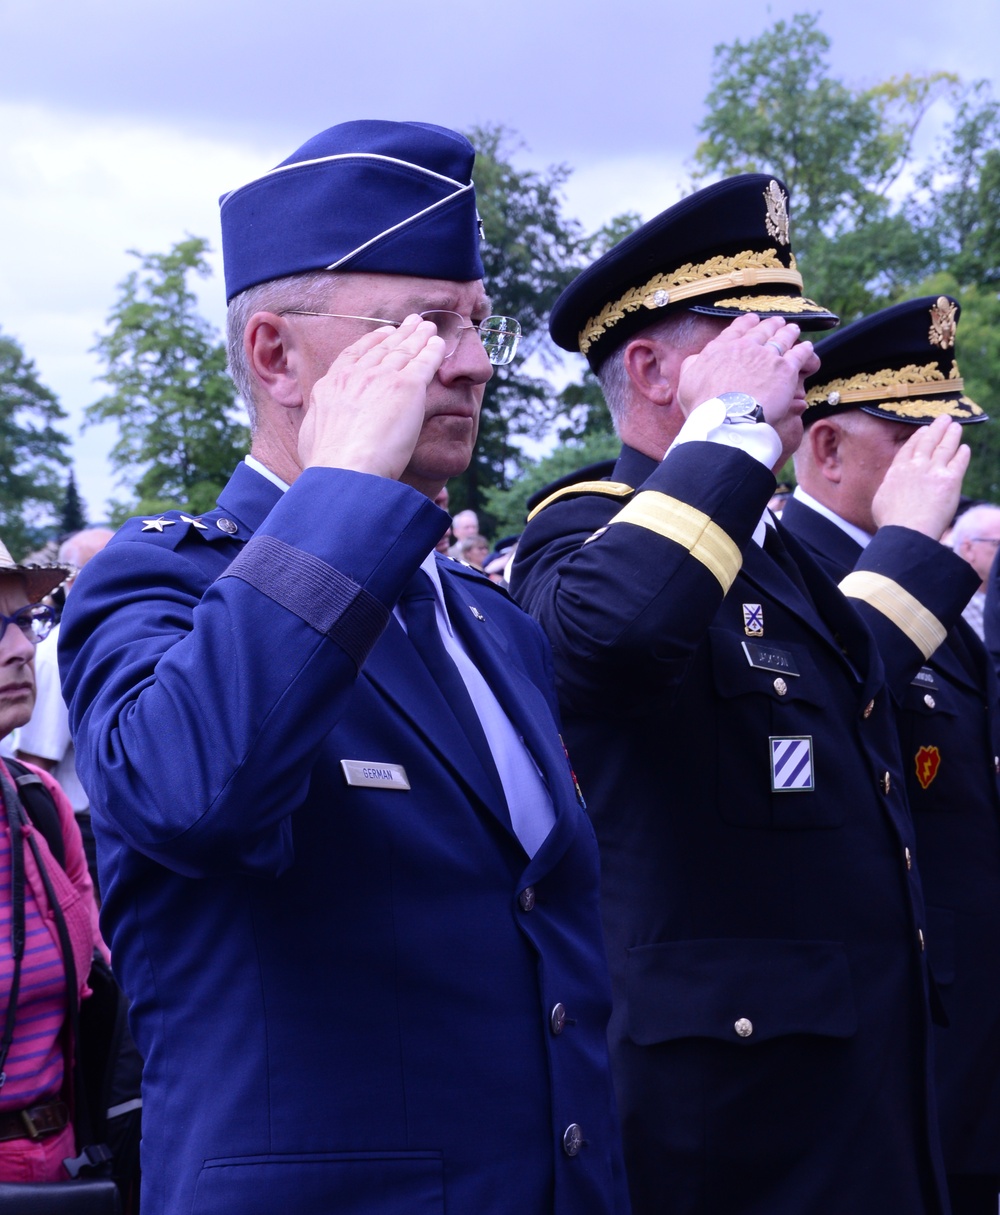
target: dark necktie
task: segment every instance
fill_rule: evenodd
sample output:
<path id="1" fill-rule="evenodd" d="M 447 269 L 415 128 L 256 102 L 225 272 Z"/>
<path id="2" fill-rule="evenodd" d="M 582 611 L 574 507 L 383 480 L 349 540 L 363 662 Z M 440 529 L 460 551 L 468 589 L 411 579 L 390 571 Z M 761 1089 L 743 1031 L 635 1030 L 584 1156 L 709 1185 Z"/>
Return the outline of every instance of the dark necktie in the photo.
<path id="1" fill-rule="evenodd" d="M 430 577 L 419 568 L 409 581 L 399 600 L 409 637 L 451 709 L 505 805 L 503 787 L 485 734 L 473 701 L 458 668 L 445 647 L 436 618 L 436 593 Z"/>

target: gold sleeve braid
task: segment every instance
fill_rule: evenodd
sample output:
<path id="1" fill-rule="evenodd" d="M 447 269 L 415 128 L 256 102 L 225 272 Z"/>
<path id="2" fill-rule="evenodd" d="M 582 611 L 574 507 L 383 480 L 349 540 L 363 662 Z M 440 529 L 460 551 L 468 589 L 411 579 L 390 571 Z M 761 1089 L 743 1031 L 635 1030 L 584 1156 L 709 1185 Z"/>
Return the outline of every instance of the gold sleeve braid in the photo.
<path id="1" fill-rule="evenodd" d="M 720 584 L 724 593 L 728 592 L 742 564 L 742 555 L 738 546 L 708 515 L 680 500 L 655 491 L 642 491 L 611 520 L 608 525 L 626 523 L 645 528 L 682 546 L 697 560 L 704 565 Z"/>
<path id="2" fill-rule="evenodd" d="M 945 639 L 948 632 L 941 622 L 912 595 L 890 578 L 871 571 L 856 571 L 847 575 L 840 583 L 840 590 L 850 598 L 861 600 L 882 613 L 904 633 L 920 651 L 925 659 L 929 658 Z"/>

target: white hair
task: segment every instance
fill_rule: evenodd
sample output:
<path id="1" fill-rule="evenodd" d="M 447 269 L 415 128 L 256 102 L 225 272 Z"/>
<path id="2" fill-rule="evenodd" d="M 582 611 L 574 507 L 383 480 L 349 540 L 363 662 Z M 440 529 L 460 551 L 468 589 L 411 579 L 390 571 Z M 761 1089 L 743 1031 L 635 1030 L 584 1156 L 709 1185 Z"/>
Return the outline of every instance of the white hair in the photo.
<path id="1" fill-rule="evenodd" d="M 114 533 L 110 528 L 95 527 L 82 530 L 66 538 L 59 547 L 58 558 L 60 564 L 81 568 L 112 539 Z"/>
<path id="2" fill-rule="evenodd" d="M 320 311 L 328 308 L 339 276 L 332 272 L 321 270 L 271 280 L 251 287 L 235 296 L 229 304 L 227 314 L 227 353 L 229 373 L 247 410 L 252 432 L 256 429 L 259 383 L 247 359 L 244 343 L 244 336 L 248 322 L 255 313 L 262 311 L 280 313 L 297 309 Z"/>
<path id="3" fill-rule="evenodd" d="M 969 508 L 958 518 L 953 527 L 950 540 L 951 546 L 957 553 L 965 540 L 971 539 L 982 530 L 983 526 L 1000 519 L 1000 506 L 989 504 L 979 504 Z"/>
<path id="4" fill-rule="evenodd" d="M 626 340 L 606 358 L 596 373 L 616 431 L 620 438 L 631 397 L 631 382 L 625 366 L 625 352 L 630 341 L 639 336 L 656 339 L 677 348 L 699 348 L 715 335 L 715 328 L 702 340 L 702 329 L 716 318 L 689 311 L 683 311 L 671 315 L 649 326 Z"/>

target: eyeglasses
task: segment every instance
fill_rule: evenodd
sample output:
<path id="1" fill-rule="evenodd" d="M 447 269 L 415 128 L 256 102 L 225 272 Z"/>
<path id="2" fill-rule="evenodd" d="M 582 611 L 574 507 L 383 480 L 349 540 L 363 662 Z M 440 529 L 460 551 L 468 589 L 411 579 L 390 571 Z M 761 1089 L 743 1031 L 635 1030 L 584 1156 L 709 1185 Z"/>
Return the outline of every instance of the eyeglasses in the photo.
<path id="1" fill-rule="evenodd" d="M 989 544 L 995 548 L 1000 546 L 1000 537 L 987 537 L 975 536 L 969 538 L 973 542 L 977 542 Z"/>
<path id="2" fill-rule="evenodd" d="M 502 316 L 490 316 L 480 323 L 463 324 L 465 318 L 451 310 L 432 310 L 419 313 L 421 318 L 433 323 L 445 344 L 445 358 L 449 358 L 456 352 L 463 333 L 468 330 L 477 330 L 491 365 L 500 366 L 509 364 L 515 355 L 521 333 L 520 323 L 514 318 Z M 403 322 L 381 318 L 295 309 L 287 309 L 282 315 L 294 315 L 328 317 L 336 319 L 352 319 L 399 327 Z"/>
<path id="3" fill-rule="evenodd" d="M 36 645 L 49 635 L 55 623 L 56 615 L 54 608 L 42 603 L 34 603 L 23 607 L 10 616 L 0 613 L 0 641 L 2 641 L 8 626 L 12 624 L 18 627 L 26 638 Z"/>

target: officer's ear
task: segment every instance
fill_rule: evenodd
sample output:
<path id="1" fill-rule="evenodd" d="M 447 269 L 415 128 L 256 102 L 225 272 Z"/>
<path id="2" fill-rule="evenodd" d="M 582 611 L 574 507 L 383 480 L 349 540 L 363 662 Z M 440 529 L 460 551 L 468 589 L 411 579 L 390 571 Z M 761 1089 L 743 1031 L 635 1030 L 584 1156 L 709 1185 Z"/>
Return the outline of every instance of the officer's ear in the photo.
<path id="1" fill-rule="evenodd" d="M 843 457 L 842 446 L 844 433 L 834 418 L 817 420 L 807 429 L 804 441 L 808 444 L 813 465 L 826 480 L 839 484 L 843 473 Z"/>
<path id="2" fill-rule="evenodd" d="M 293 332 L 287 319 L 272 312 L 263 311 L 254 314 L 247 323 L 244 333 L 244 349 L 248 365 L 268 396 L 282 406 L 293 408 L 303 406 L 303 396 L 299 380 L 293 369 L 295 360 L 289 356 L 294 344 Z"/>
<path id="3" fill-rule="evenodd" d="M 676 398 L 676 387 L 682 358 L 674 347 L 654 337 L 641 335 L 628 343 L 623 354 L 624 368 L 635 391 L 645 400 L 657 406 L 670 406 Z"/>

